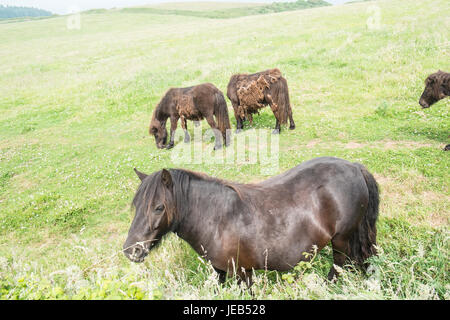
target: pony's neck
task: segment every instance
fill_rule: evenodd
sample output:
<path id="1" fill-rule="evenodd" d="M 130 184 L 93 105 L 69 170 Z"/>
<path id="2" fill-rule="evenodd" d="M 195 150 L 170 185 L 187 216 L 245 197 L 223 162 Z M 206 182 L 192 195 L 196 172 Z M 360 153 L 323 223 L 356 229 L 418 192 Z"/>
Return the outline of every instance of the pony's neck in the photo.
<path id="1" fill-rule="evenodd" d="M 161 107 L 161 104 L 158 104 L 155 110 L 154 115 L 154 119 L 158 120 L 160 123 L 164 123 L 167 119 L 169 116 L 170 115 L 165 112 L 164 113 L 164 108 Z"/>
<path id="2" fill-rule="evenodd" d="M 177 235 L 186 241 L 198 252 L 204 249 L 198 246 L 206 247 L 212 237 L 220 226 L 223 217 L 228 214 L 231 206 L 236 199 L 235 191 L 217 181 L 199 179 L 195 178 L 190 181 L 189 188 L 186 195 L 185 208 L 177 208 L 178 212 L 181 212 L 177 225 L 174 231 Z"/>

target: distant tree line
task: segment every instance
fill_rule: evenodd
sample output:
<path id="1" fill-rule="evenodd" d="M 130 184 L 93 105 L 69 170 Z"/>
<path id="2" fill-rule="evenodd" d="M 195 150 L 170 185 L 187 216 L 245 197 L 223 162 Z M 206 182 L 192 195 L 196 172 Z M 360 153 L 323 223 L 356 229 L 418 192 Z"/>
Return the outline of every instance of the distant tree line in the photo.
<path id="1" fill-rule="evenodd" d="M 1 5 L 0 6 L 0 19 L 14 18 L 23 17 L 33 17 L 50 16 L 53 14 L 50 12 L 45 10 L 29 7 L 6 6 Z"/>

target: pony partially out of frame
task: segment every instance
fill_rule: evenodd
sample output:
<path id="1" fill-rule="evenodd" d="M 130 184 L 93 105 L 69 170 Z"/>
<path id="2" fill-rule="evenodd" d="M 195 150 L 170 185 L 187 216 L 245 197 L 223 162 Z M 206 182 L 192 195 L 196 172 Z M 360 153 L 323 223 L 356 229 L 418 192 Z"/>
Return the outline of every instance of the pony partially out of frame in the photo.
<path id="1" fill-rule="evenodd" d="M 423 92 L 419 100 L 419 104 L 421 105 L 423 109 L 428 108 L 435 103 L 445 98 L 450 96 L 450 73 L 439 70 L 438 71 L 429 75 L 425 80 L 425 87 Z M 450 144 L 448 144 L 444 147 L 444 151 L 450 151 Z"/>
<path id="2" fill-rule="evenodd" d="M 429 75 L 425 80 L 425 88 L 419 100 L 419 104 L 424 108 L 428 108 L 435 103 L 440 100 L 446 97 L 450 96 L 450 73 L 439 70 L 434 73 Z"/>
<path id="3" fill-rule="evenodd" d="M 227 105 L 223 93 L 211 83 L 206 83 L 195 86 L 183 88 L 171 88 L 165 94 L 154 110 L 149 129 L 149 133 L 155 137 L 155 141 L 158 148 L 166 148 L 171 149 L 174 145 L 175 133 L 177 126 L 178 120 L 181 119 L 181 126 L 184 131 L 186 143 L 190 141 L 190 137 L 187 128 L 187 120 L 198 121 L 205 119 L 213 130 L 215 137 L 215 145 L 214 149 L 220 149 L 223 144 L 223 140 L 227 146 L 231 140 L 227 135 L 227 130 L 231 129 L 228 113 Z M 169 144 L 167 144 L 167 135 L 166 122 L 169 117 L 171 123 Z"/>
<path id="4" fill-rule="evenodd" d="M 209 260 L 223 283 L 227 276 L 235 276 L 251 285 L 252 270 L 264 269 L 284 271 L 293 268 L 299 261 L 308 260 L 313 249 L 320 250 L 331 241 L 334 263 L 329 272 L 328 278 L 333 279 L 336 274 L 334 265 L 343 266 L 348 258 L 364 269 L 368 258 L 376 253 L 376 224 L 379 207 L 379 193 L 376 181 L 363 165 L 332 157 L 322 157 L 307 161 L 283 173 L 256 184 L 244 184 L 224 181 L 204 174 L 180 169 L 164 169 L 148 175 L 135 170 L 141 181 L 133 200 L 136 212 L 123 247 L 124 254 L 133 262 L 142 262 L 152 248 L 159 243 L 164 235 L 171 231 L 189 243 L 198 254 Z"/>

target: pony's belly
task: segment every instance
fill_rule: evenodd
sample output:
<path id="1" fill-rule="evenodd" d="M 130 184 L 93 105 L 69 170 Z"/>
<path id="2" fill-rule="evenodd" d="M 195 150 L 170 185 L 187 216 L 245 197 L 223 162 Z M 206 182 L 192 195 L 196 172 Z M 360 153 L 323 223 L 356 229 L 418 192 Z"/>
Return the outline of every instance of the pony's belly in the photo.
<path id="1" fill-rule="evenodd" d="M 301 261 L 306 261 L 311 257 L 310 253 L 311 253 L 312 246 L 308 249 L 301 249 L 297 252 L 286 252 L 272 253 L 272 258 L 267 258 L 267 266 L 259 269 L 264 269 L 282 271 L 287 271 L 293 268 Z"/>
<path id="2" fill-rule="evenodd" d="M 189 116 L 185 117 L 187 120 L 196 121 L 200 121 L 204 119 L 204 117 L 200 114 L 190 114 Z"/>
<path id="3" fill-rule="evenodd" d="M 307 261 L 312 258 L 313 254 L 321 250 L 331 239 L 329 236 L 321 231 L 310 226 L 309 230 L 304 230 L 300 232 L 291 233 L 287 233 L 287 236 L 276 241 L 276 245 L 272 245 L 269 249 L 265 249 L 263 254 L 265 265 L 270 270 L 286 271 L 291 269 L 297 265 L 301 261 Z"/>

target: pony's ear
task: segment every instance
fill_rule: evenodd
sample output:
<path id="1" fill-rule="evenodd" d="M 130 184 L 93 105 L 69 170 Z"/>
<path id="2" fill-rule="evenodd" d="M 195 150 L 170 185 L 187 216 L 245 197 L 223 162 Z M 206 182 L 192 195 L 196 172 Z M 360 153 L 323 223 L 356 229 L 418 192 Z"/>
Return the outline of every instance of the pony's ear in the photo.
<path id="1" fill-rule="evenodd" d="M 165 169 L 162 170 L 161 179 L 162 183 L 168 188 L 172 188 L 173 183 L 172 181 L 172 177 L 169 171 Z"/>
<path id="2" fill-rule="evenodd" d="M 139 171 L 135 168 L 134 169 L 134 170 L 141 181 L 143 181 L 147 176 L 146 174 Z"/>
<path id="3" fill-rule="evenodd" d="M 436 79 L 434 75 L 430 75 L 426 80 L 426 85 L 431 85 L 435 83 Z"/>

